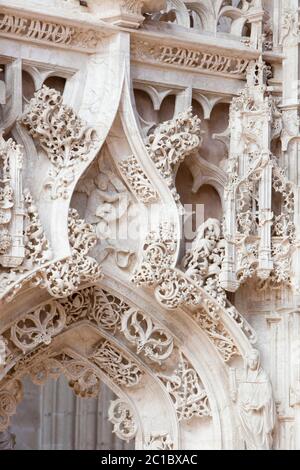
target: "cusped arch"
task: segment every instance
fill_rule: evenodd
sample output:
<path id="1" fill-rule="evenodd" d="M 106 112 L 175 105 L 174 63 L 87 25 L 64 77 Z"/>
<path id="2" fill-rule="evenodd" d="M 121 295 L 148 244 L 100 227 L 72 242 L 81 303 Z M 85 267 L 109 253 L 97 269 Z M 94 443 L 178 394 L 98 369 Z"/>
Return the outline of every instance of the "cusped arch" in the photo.
<path id="1" fill-rule="evenodd" d="M 134 391 L 133 386 L 131 395 L 126 387 L 127 398 L 138 411 L 139 418 L 143 424 L 143 436 L 148 436 L 152 433 L 157 433 L 159 429 L 150 429 L 152 425 L 146 423 L 160 422 L 153 414 L 155 408 L 159 416 L 168 410 L 168 422 L 171 427 L 166 430 L 167 424 L 161 425 L 161 432 L 167 433 L 174 438 L 174 447 L 183 448 L 187 445 L 187 434 L 191 428 L 186 426 L 185 420 L 178 419 L 178 411 L 181 417 L 184 409 L 186 414 L 191 405 L 193 409 L 193 396 L 186 396 L 187 404 L 182 404 L 183 395 L 172 394 L 165 367 L 160 371 L 159 364 L 145 359 L 143 355 L 143 348 L 138 352 L 137 346 L 131 347 L 126 338 L 121 341 L 115 335 L 83 317 L 77 322 L 68 324 L 63 330 L 53 337 L 50 346 L 39 344 L 36 348 L 18 356 L 10 371 L 6 370 L 5 385 L 8 378 L 12 380 L 18 379 L 18 372 L 22 374 L 22 365 L 29 357 L 29 364 L 32 357 L 41 358 L 47 351 L 56 355 L 71 350 L 80 355 L 85 355 L 85 359 L 90 361 L 92 356 L 89 352 L 89 344 L 93 348 L 96 343 L 100 341 L 108 343 L 113 350 L 117 350 L 138 367 L 146 378 L 144 386 L 141 390 Z M 197 376 L 203 385 L 208 397 L 212 419 L 212 440 L 216 448 L 232 448 L 235 435 L 235 419 L 228 391 L 228 367 L 216 350 L 204 330 L 192 320 L 191 315 L 181 309 L 176 312 L 167 312 L 163 309 L 157 308 L 157 304 L 150 300 L 151 296 L 147 295 L 142 291 L 137 294 L 136 289 L 128 287 L 126 283 L 118 282 L 112 278 L 106 277 L 105 281 L 98 285 L 97 289 L 105 289 L 112 296 L 118 295 L 121 301 L 136 311 L 146 311 L 154 325 L 159 325 L 169 331 L 173 338 L 177 356 L 184 357 L 184 362 L 192 375 Z M 193 421 L 194 433 L 201 438 L 201 418 L 197 418 L 198 424 Z M 145 388 L 158 397 L 158 403 L 149 409 L 149 403 L 154 403 L 150 396 L 144 393 Z M 82 316 L 85 309 L 76 302 L 72 312 Z M 104 379 L 111 388 L 112 377 L 108 371 L 108 378 Z M 24 313 L 19 312 L 18 323 L 24 317 Z M 115 387 L 114 390 L 121 398 L 125 398 Z M 174 376 L 181 369 L 178 365 L 176 371 L 172 371 Z M 69 300 L 64 300 L 61 305 L 66 305 Z M 37 297 L 31 301 L 37 302 Z M 15 369 L 17 375 L 12 374 Z M 174 409 L 174 396 L 176 404 Z M 140 446 L 139 440 L 136 447 Z"/>

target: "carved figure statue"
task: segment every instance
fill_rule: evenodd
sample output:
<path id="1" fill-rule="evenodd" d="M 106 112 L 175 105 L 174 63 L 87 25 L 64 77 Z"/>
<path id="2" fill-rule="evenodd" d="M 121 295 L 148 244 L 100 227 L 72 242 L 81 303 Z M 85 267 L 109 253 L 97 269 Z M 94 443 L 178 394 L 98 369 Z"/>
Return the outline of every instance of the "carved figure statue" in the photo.
<path id="1" fill-rule="evenodd" d="M 98 241 L 99 241 L 95 252 L 98 262 L 104 261 L 110 254 L 114 254 L 115 261 L 120 268 L 125 269 L 129 266 L 134 251 L 119 248 L 120 225 L 127 215 L 132 203 L 132 200 L 126 188 L 120 179 L 110 168 L 105 155 L 98 160 L 98 171 L 97 176 L 87 177 L 83 180 L 77 190 L 86 194 L 88 198 L 85 213 L 85 220 L 94 226 Z M 128 234 L 124 232 L 124 237 Z"/>
<path id="2" fill-rule="evenodd" d="M 186 271 L 186 274 L 191 277 L 222 304 L 226 301 L 226 293 L 220 286 L 219 279 L 224 253 L 224 240 L 221 236 L 221 225 L 218 219 L 207 219 L 197 230 L 197 235 L 190 250 L 188 250 L 183 260 L 183 266 Z"/>
<path id="3" fill-rule="evenodd" d="M 268 376 L 261 366 L 260 361 L 260 352 L 254 349 L 248 356 L 247 354 L 245 368 L 241 378 L 237 381 L 235 375 L 235 369 L 233 375 L 233 399 L 237 404 L 242 434 L 247 450 L 271 450 L 273 441 L 272 434 L 276 420 L 276 412 L 271 383 Z"/>

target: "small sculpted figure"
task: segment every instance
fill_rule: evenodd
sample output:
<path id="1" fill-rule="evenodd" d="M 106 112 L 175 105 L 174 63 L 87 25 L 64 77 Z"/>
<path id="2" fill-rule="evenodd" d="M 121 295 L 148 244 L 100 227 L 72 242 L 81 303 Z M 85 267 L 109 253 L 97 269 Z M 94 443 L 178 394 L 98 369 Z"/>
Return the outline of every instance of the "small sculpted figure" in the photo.
<path id="1" fill-rule="evenodd" d="M 241 378 L 237 382 L 237 386 L 233 388 L 233 400 L 236 401 L 243 437 L 247 450 L 271 450 L 273 441 L 272 434 L 276 420 L 276 412 L 271 383 L 269 378 L 265 371 L 261 368 L 259 351 L 254 349 L 246 358 L 245 368 Z"/>

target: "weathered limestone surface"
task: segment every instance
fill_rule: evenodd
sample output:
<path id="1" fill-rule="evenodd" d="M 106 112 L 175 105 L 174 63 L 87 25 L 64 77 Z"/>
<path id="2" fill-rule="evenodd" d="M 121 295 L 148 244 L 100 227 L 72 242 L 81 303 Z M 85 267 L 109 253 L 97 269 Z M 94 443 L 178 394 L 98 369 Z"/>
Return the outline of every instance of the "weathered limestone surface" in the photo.
<path id="1" fill-rule="evenodd" d="M 0 449 L 246 449 L 257 450 L 300 449 L 300 235 L 299 0 L 194 0 L 13 0 L 0 2 Z"/>

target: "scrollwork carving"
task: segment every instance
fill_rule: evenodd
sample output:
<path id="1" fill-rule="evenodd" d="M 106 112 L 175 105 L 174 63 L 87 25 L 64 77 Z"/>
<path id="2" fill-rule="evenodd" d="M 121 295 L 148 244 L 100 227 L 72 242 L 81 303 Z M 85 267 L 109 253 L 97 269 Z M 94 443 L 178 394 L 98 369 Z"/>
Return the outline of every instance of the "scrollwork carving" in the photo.
<path id="1" fill-rule="evenodd" d="M 65 312 L 62 306 L 57 302 L 50 302 L 38 308 L 33 312 L 28 314 L 12 326 L 11 331 L 11 339 L 16 346 L 21 349 L 24 353 L 34 348 L 38 345 L 42 343 L 47 345 L 50 344 L 52 337 L 59 333 L 64 328 L 66 320 Z"/>
<path id="2" fill-rule="evenodd" d="M 53 165 L 48 178 L 45 182 L 45 187 L 51 188 L 51 198 L 56 199 L 60 197 L 68 197 L 68 187 L 73 181 L 75 177 L 75 165 L 87 160 L 90 154 L 96 147 L 97 140 L 96 131 L 91 128 L 87 128 L 85 124 L 76 114 L 72 108 L 62 103 L 63 99 L 60 93 L 43 85 L 41 89 L 37 91 L 29 103 L 24 114 L 21 118 L 21 123 L 25 126 L 32 137 L 38 139 L 40 145 Z"/>
<path id="3" fill-rule="evenodd" d="M 7 268 L 16 268 L 23 262 L 25 254 L 24 251 L 24 238 L 23 234 L 24 226 L 24 215 L 22 185 L 22 175 L 21 177 L 23 156 L 21 146 L 17 145 L 12 139 L 6 141 L 1 134 L 0 139 L 0 233 L 0 266 Z"/>
<path id="4" fill-rule="evenodd" d="M 87 255 L 89 251 L 96 243 L 96 236 L 92 226 L 88 224 L 82 219 L 80 219 L 79 215 L 75 209 L 71 209 L 69 213 L 68 226 L 69 241 L 71 248 L 72 256 L 64 260 L 53 263 L 36 276 L 36 283 L 42 287 L 46 288 L 53 297 L 61 298 L 73 294 L 78 288 L 81 283 L 93 281 L 101 277 L 101 269 L 98 263 L 92 258 Z"/>
<path id="5" fill-rule="evenodd" d="M 128 442 L 135 437 L 137 432 L 138 428 L 133 412 L 130 406 L 124 401 L 120 399 L 116 399 L 110 403 L 108 411 L 108 419 L 113 425 L 113 431 L 119 438 Z"/>
<path id="6" fill-rule="evenodd" d="M 220 320 L 212 318 L 208 316 L 206 311 L 202 309 L 197 309 L 197 311 L 193 312 L 192 316 L 202 329 L 206 332 L 210 339 L 217 349 L 226 363 L 228 361 L 234 356 L 240 354 L 237 347 L 234 343 L 232 338 L 229 334 Z"/>
<path id="7" fill-rule="evenodd" d="M 29 191 L 30 190 L 25 190 L 24 193 L 25 204 L 27 215 L 27 220 L 25 232 L 25 248 L 26 264 L 30 263 L 33 267 L 41 265 L 51 260 L 52 254 L 48 241 L 46 237 L 39 217 L 38 210 Z"/>
<path id="8" fill-rule="evenodd" d="M 52 45 L 62 45 L 68 48 L 90 49 L 94 50 L 98 46 L 102 39 L 102 35 L 98 32 L 93 30 L 78 28 L 66 24 L 62 24 L 44 21 L 40 19 L 31 19 L 12 14 L 2 14 L 0 16 L 0 34 L 3 36 L 15 36 L 36 42 L 48 43 Z"/>
<path id="9" fill-rule="evenodd" d="M 104 341 L 97 347 L 89 359 L 96 363 L 114 382 L 120 386 L 127 387 L 132 387 L 138 385 L 142 377 L 143 373 L 135 362 L 127 357 L 124 356 L 113 344 L 108 341 Z"/>
<path id="10" fill-rule="evenodd" d="M 161 362 L 166 360 L 172 354 L 173 348 L 173 337 L 163 328 L 154 324 L 150 317 L 144 313 L 131 308 L 122 316 L 122 331 L 128 341 L 136 346 L 138 355 L 141 352 L 152 361 L 161 364 Z"/>
<path id="11" fill-rule="evenodd" d="M 144 445 L 144 449 L 147 450 L 158 450 L 163 451 L 174 450 L 174 443 L 172 439 L 169 434 L 170 433 L 164 432 L 166 433 L 151 433 L 150 437 L 147 439 Z"/>
<path id="12" fill-rule="evenodd" d="M 226 293 L 221 287 L 219 279 L 219 275 L 221 271 L 225 248 L 225 242 L 221 235 L 221 223 L 216 219 L 209 219 L 197 229 L 197 235 L 192 245 L 192 248 L 188 251 L 183 260 L 183 266 L 186 271 L 186 275 L 191 277 L 199 286 L 204 288 L 221 306 L 226 306 Z"/>
<path id="13" fill-rule="evenodd" d="M 186 48 L 179 45 L 161 45 L 157 43 L 135 39 L 132 44 L 132 55 L 135 61 L 145 61 L 164 64 L 175 67 L 202 71 L 212 72 L 216 74 L 224 74 L 232 77 L 243 78 L 245 77 L 247 67 L 251 61 L 243 57 L 231 57 L 219 54 L 211 54 L 206 51 Z"/>
<path id="14" fill-rule="evenodd" d="M 211 412 L 207 394 L 203 386 L 197 373 L 181 352 L 180 352 L 177 368 L 172 375 L 167 375 L 159 374 L 158 376 L 166 388 L 166 389 L 170 395 L 176 409 L 179 421 L 188 420 L 195 416 L 200 417 L 204 417 L 211 416 Z"/>
<path id="15" fill-rule="evenodd" d="M 62 365 L 64 374 L 68 378 L 69 382 L 69 386 L 73 389 L 74 393 L 82 398 L 94 398 L 98 396 L 100 391 L 100 379 L 92 368 L 84 361 L 79 360 L 72 358 L 67 354 L 64 354 L 59 358 Z"/>
<path id="16" fill-rule="evenodd" d="M 177 118 L 160 124 L 148 138 L 146 143 L 146 147 L 149 155 L 157 169 L 165 180 L 177 202 L 180 196 L 177 193 L 174 182 L 174 176 L 179 164 L 189 155 L 202 144 L 201 129 L 201 120 L 196 116 L 192 116 L 192 107 L 185 112 L 179 114 Z"/>
<path id="17" fill-rule="evenodd" d="M 137 160 L 135 156 L 131 156 L 124 160 L 119 163 L 119 167 L 122 173 L 126 179 L 137 199 L 145 204 L 155 203 L 158 199 L 158 194 L 156 190 L 155 190 L 147 176 L 142 169 Z"/>
<path id="18" fill-rule="evenodd" d="M 17 405 L 22 399 L 22 386 L 21 382 L 17 380 L 13 380 L 2 388 L 0 391 L 0 432 L 4 431 L 9 425 L 10 421 L 10 417 L 15 414 Z"/>

